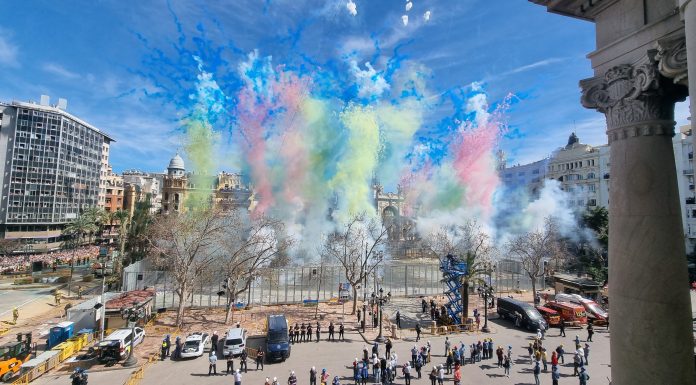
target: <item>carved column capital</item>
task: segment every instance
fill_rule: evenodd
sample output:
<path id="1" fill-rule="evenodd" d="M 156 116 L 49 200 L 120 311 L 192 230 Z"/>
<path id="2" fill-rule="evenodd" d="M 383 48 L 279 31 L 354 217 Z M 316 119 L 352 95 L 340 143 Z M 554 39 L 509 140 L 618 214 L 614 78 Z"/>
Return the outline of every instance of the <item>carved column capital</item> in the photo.
<path id="1" fill-rule="evenodd" d="M 684 35 L 681 35 L 660 40 L 657 43 L 657 52 L 655 58 L 658 62 L 658 68 L 660 73 L 664 76 L 673 80 L 674 84 L 679 84 L 688 87 L 687 49 L 686 51 L 686 39 Z"/>
<path id="2" fill-rule="evenodd" d="M 679 98 L 683 98 L 670 82 L 666 82 L 658 70 L 657 63 L 651 57 L 638 64 L 634 65 L 621 65 L 610 68 L 603 76 L 582 80 L 580 84 L 583 91 L 581 101 L 584 107 L 594 109 L 605 114 L 607 123 L 607 132 L 610 142 L 630 137 L 652 135 L 673 135 L 675 122 L 673 120 L 674 104 Z"/>

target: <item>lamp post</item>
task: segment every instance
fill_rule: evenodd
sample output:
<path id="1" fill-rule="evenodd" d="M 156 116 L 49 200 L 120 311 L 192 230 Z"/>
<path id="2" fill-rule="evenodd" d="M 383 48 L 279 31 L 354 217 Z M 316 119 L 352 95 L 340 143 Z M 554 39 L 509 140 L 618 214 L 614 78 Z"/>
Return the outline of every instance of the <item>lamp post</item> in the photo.
<path id="1" fill-rule="evenodd" d="M 484 325 L 481 330 L 482 332 L 487 333 L 491 332 L 488 326 L 488 316 L 487 318 L 488 310 L 488 300 L 489 294 L 492 294 L 492 288 L 490 278 L 491 277 L 492 265 L 490 262 L 487 262 L 485 266 L 486 268 L 486 272 L 489 277 L 489 282 L 487 283 L 484 282 Z"/>
<path id="2" fill-rule="evenodd" d="M 384 292 L 383 288 L 379 288 L 379 295 L 375 298 L 378 306 L 379 322 L 379 333 L 375 341 L 381 343 L 383 343 L 385 340 L 383 336 L 383 325 L 382 314 L 383 310 L 382 309 L 386 299 L 384 296 Z"/>
<path id="3" fill-rule="evenodd" d="M 127 367 L 131 367 L 137 364 L 137 358 L 133 355 L 134 343 L 136 338 L 135 331 L 135 326 L 138 320 L 144 317 L 144 310 L 137 302 L 133 302 L 132 307 L 128 308 L 122 308 L 121 311 L 122 318 L 130 323 L 131 323 L 131 337 L 129 354 L 126 360 L 124 361 L 123 366 Z"/>

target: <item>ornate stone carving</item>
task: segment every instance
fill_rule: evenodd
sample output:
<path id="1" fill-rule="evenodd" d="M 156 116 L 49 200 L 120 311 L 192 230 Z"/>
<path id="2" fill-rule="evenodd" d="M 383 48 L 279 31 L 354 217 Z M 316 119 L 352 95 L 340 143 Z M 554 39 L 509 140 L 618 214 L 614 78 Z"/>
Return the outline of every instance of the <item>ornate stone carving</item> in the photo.
<path id="1" fill-rule="evenodd" d="M 658 41 L 657 46 L 657 53 L 655 58 L 658 62 L 658 69 L 662 75 L 673 80 L 675 84 L 680 84 L 684 86 L 688 86 L 687 53 L 685 36 L 678 36 Z"/>
<path id="2" fill-rule="evenodd" d="M 682 97 L 683 92 L 667 82 L 661 77 L 655 61 L 650 59 L 638 65 L 621 65 L 610 68 L 603 76 L 583 80 L 579 83 L 583 91 L 581 101 L 584 107 L 594 109 L 604 113 L 606 117 L 609 142 L 634 136 L 653 135 L 673 135 L 674 123 L 673 119 L 674 103 Z"/>

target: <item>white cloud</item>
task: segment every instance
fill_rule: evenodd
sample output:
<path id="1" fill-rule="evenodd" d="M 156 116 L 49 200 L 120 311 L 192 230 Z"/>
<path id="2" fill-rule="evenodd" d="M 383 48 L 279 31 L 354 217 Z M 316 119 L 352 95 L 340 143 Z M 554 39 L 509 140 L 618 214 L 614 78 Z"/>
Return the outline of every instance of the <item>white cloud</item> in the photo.
<path id="1" fill-rule="evenodd" d="M 430 20 L 431 12 L 432 11 L 426 11 L 423 16 L 425 22 L 428 22 Z"/>
<path id="2" fill-rule="evenodd" d="M 348 0 L 346 7 L 350 14 L 354 16 L 358 15 L 357 14 L 357 7 L 355 3 L 351 0 Z"/>
<path id="3" fill-rule="evenodd" d="M 405 8 L 406 11 L 410 11 L 413 5 L 413 3 L 409 1 L 409 2 L 406 3 Z"/>
<path id="4" fill-rule="evenodd" d="M 402 17 L 402 21 L 405 27 L 406 25 L 407 27 L 409 20 L 409 19 L 408 15 L 403 15 Z"/>
<path id="5" fill-rule="evenodd" d="M 66 79 L 71 79 L 69 80 L 80 78 L 79 74 L 71 71 L 60 65 L 55 63 L 46 63 L 41 67 L 44 71 L 49 73 Z"/>
<path id="6" fill-rule="evenodd" d="M 351 69 L 356 79 L 356 83 L 358 87 L 358 96 L 364 98 L 379 98 L 385 91 L 389 90 L 390 86 L 384 78 L 381 73 L 378 73 L 369 62 L 365 62 L 365 71 L 358 66 L 356 61 L 351 61 Z"/>
<path id="7" fill-rule="evenodd" d="M 6 30 L 0 29 L 0 65 L 4 65 L 10 67 L 19 67 L 18 56 L 18 47 L 11 42 L 8 37 L 10 34 Z"/>
<path id="8" fill-rule="evenodd" d="M 482 80 L 482 82 L 489 82 L 502 79 L 503 78 L 510 75 L 516 74 L 534 69 L 547 66 L 553 64 L 567 60 L 567 58 L 549 58 L 547 59 L 541 60 L 505 71 L 492 76 L 487 77 Z"/>

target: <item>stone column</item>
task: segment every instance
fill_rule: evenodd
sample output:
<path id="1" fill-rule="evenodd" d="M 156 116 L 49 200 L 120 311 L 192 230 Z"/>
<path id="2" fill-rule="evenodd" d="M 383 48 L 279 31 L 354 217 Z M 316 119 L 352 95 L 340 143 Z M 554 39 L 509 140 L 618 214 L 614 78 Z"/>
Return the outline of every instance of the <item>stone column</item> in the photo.
<path id="1" fill-rule="evenodd" d="M 583 106 L 596 109 L 606 115 L 611 161 L 609 223 L 609 296 L 610 302 L 612 383 L 620 385 L 651 385 L 696 384 L 694 365 L 690 299 L 673 149 L 671 140 L 674 130 L 674 103 L 683 97 L 683 91 L 660 75 L 655 60 L 645 59 L 641 64 L 611 67 L 603 76 L 581 81 Z"/>

